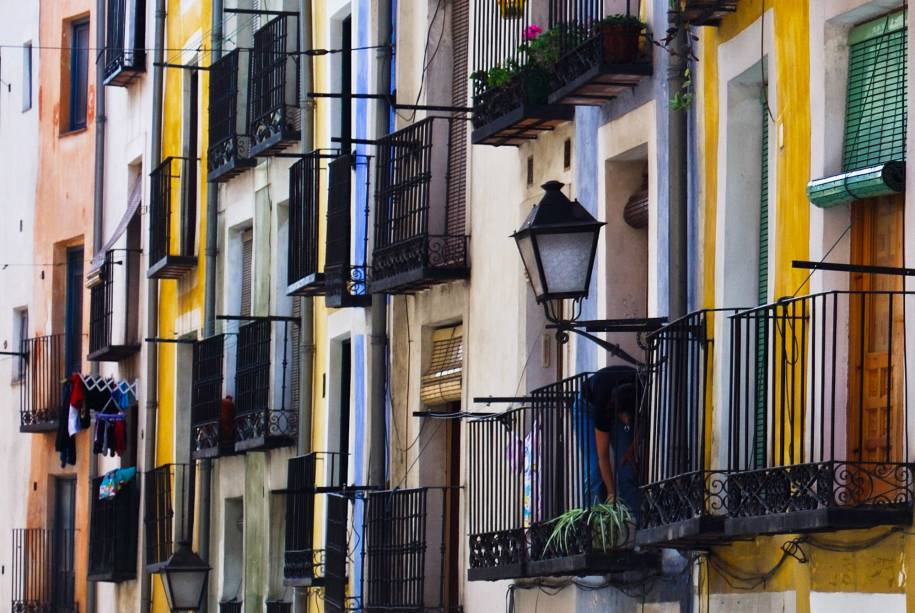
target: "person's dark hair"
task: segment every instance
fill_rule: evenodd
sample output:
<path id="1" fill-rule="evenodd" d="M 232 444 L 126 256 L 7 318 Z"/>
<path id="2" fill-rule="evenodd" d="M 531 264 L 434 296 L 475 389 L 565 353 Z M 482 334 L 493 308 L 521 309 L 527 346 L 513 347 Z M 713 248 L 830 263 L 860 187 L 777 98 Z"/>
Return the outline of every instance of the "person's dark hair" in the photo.
<path id="1" fill-rule="evenodd" d="M 637 399 L 637 389 L 634 383 L 629 382 L 618 385 L 611 391 L 611 402 L 616 413 L 620 413 L 624 412 L 634 416 L 636 411 Z"/>

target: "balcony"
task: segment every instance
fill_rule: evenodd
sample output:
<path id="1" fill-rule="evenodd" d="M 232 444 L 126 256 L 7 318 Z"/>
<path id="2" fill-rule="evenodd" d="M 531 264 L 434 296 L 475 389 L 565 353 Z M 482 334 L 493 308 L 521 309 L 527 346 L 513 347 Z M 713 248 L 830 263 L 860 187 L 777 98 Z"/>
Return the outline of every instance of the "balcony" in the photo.
<path id="1" fill-rule="evenodd" d="M 316 295 L 323 286 L 323 275 L 319 272 L 318 257 L 320 183 L 322 155 L 318 150 L 305 155 L 289 168 L 289 214 L 287 295 Z"/>
<path id="2" fill-rule="evenodd" d="M 464 185 L 452 185 L 448 162 L 452 147 L 463 147 L 463 143 L 451 143 L 451 122 L 460 120 L 441 117 L 429 117 L 379 140 L 376 177 L 377 185 L 375 219 L 375 234 L 370 291 L 394 294 L 413 293 L 437 284 L 469 277 L 468 238 L 464 233 L 463 202 Z"/>
<path id="3" fill-rule="evenodd" d="M 15 613 L 78 613 L 78 605 L 75 600 L 75 573 L 74 546 L 75 534 L 73 530 L 53 529 L 13 529 L 12 534 L 12 553 L 11 610 Z"/>
<path id="4" fill-rule="evenodd" d="M 647 424 L 649 440 L 657 443 L 643 447 L 640 464 L 643 470 L 641 493 L 642 503 L 636 540 L 638 544 L 677 547 L 701 546 L 722 536 L 726 510 L 725 471 L 713 469 L 710 438 L 712 389 L 711 384 L 715 343 L 712 330 L 716 318 L 720 321 L 735 312 L 704 310 L 692 313 L 665 326 L 647 337 L 648 355 L 648 407 Z"/>
<path id="5" fill-rule="evenodd" d="M 244 124 L 244 97 L 239 95 L 238 79 L 240 72 L 246 68 L 249 54 L 242 54 L 239 49 L 234 49 L 215 61 L 210 67 L 209 108 L 209 134 L 210 144 L 207 155 L 208 182 L 224 182 L 247 169 L 256 166 L 256 159 L 249 155 L 251 143 Z"/>
<path id="6" fill-rule="evenodd" d="M 269 21 L 254 33 L 253 49 L 250 54 L 248 81 L 249 90 L 247 115 L 248 121 L 248 134 L 251 139 L 250 157 L 267 155 L 288 146 L 300 138 L 300 117 L 297 98 L 298 92 L 298 69 L 299 54 L 297 20 L 290 15 L 280 15 Z"/>
<path id="7" fill-rule="evenodd" d="M 468 577 L 470 581 L 568 575 L 575 576 L 604 574 L 650 568 L 660 563 L 656 555 L 637 552 L 633 547 L 635 524 L 630 522 L 617 529 L 595 530 L 583 514 L 607 498 L 597 472 L 594 427 L 587 404 L 582 401 L 582 389 L 589 375 L 582 374 L 533 391 L 531 405 L 469 422 L 470 559 Z M 568 529 L 557 533 L 557 526 L 573 516 L 573 511 L 583 515 L 567 523 Z"/>
<path id="8" fill-rule="evenodd" d="M 224 601 L 219 603 L 219 613 L 243 613 L 243 601 L 234 600 L 232 601 Z"/>
<path id="9" fill-rule="evenodd" d="M 195 253 L 197 222 L 196 217 L 196 161 L 178 157 L 168 157 L 151 174 L 151 200 L 149 208 L 150 223 L 148 278 L 167 279 L 178 279 L 197 266 L 197 258 Z M 176 196 L 181 207 L 173 207 Z"/>
<path id="10" fill-rule="evenodd" d="M 120 254 L 117 260 L 115 250 L 109 250 L 106 254 L 104 262 L 96 275 L 90 277 L 90 298 L 89 361 L 117 362 L 133 355 L 140 351 L 141 346 L 138 340 L 137 318 L 136 313 L 139 308 L 138 279 L 134 278 L 139 272 L 140 252 L 133 250 L 119 250 Z M 115 323 L 119 324 L 115 332 Z"/>
<path id="11" fill-rule="evenodd" d="M 915 490 L 905 431 L 907 416 L 903 393 L 906 378 L 903 301 L 912 299 L 909 293 L 888 291 L 833 291 L 781 301 L 738 313 L 731 318 L 730 403 L 728 414 L 728 462 L 726 535 L 737 536 L 910 524 Z"/>
<path id="12" fill-rule="evenodd" d="M 266 613 L 292 613 L 292 603 L 283 601 L 275 601 L 266 601 L 265 604 L 266 609 Z"/>
<path id="13" fill-rule="evenodd" d="M 223 382 L 225 335 L 218 335 L 194 342 L 193 373 L 191 413 L 192 439 L 194 443 L 194 459 L 210 458 L 234 454 L 235 439 L 234 418 L 228 402 L 224 405 Z"/>
<path id="14" fill-rule="evenodd" d="M 128 86 L 145 72 L 146 53 L 145 48 L 145 28 L 146 6 L 145 0 L 107 0 L 107 5 L 104 59 L 104 85 L 117 86 Z"/>
<path id="15" fill-rule="evenodd" d="M 137 477 L 133 477 L 112 497 L 100 499 L 99 492 L 104 476 L 92 480 L 91 512 L 89 540 L 89 562 L 88 577 L 89 581 L 112 582 L 121 582 L 135 579 L 137 572 L 137 552 L 140 491 Z"/>
<path id="16" fill-rule="evenodd" d="M 236 348 L 235 393 L 235 451 L 263 450 L 295 444 L 298 426 L 298 414 L 294 400 L 298 391 L 292 385 L 292 372 L 299 367 L 294 357 L 295 343 L 290 326 L 298 326 L 298 321 L 291 317 L 242 318 L 248 321 L 238 328 Z"/>
<path id="17" fill-rule="evenodd" d="M 187 511 L 188 500 L 186 498 L 192 474 L 190 465 L 182 464 L 164 464 L 145 473 L 144 529 L 146 550 L 144 556 L 147 572 L 158 572 L 174 551 L 176 540 L 184 529 L 184 522 L 188 516 Z"/>
<path id="18" fill-rule="evenodd" d="M 63 397 L 63 381 L 67 378 L 66 365 L 65 335 L 59 334 L 25 339 L 20 350 L 26 363 L 24 378 L 20 385 L 20 432 L 48 432 L 56 429 L 58 417 L 68 413 L 68 400 Z"/>
<path id="19" fill-rule="evenodd" d="M 683 13 L 684 19 L 692 25 L 699 26 L 717 26 L 720 22 L 721 18 L 729 14 L 736 12 L 739 0 L 686 0 Z"/>
<path id="20" fill-rule="evenodd" d="M 368 306 L 370 299 L 367 289 L 367 269 L 365 263 L 365 244 L 357 245 L 356 251 L 362 253 L 361 257 L 353 257 L 355 229 L 353 219 L 351 195 L 352 171 L 356 164 L 356 158 L 351 155 L 339 155 L 328 164 L 328 201 L 324 277 L 324 293 L 326 306 L 333 308 L 356 307 Z M 362 227 L 362 237 L 367 236 L 367 228 Z M 368 162 L 366 158 L 363 162 L 367 166 Z M 363 263 L 354 264 L 354 260 Z M 367 211 L 365 225 L 367 226 Z"/>
<path id="21" fill-rule="evenodd" d="M 342 464 L 346 457 L 338 453 L 315 452 L 288 459 L 286 502 L 286 526 L 284 556 L 284 585 L 300 587 L 317 586 L 323 582 L 324 550 L 314 544 L 315 518 L 315 506 L 318 496 L 327 496 L 324 492 L 338 490 L 344 486 L 341 476 Z"/>

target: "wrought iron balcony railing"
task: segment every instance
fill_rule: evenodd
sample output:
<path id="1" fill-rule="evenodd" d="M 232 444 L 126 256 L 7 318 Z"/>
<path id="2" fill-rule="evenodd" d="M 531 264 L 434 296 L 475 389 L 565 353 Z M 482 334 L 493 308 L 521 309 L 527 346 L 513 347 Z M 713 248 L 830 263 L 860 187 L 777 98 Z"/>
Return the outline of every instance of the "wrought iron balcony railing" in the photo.
<path id="1" fill-rule="evenodd" d="M 689 24 L 699 26 L 717 26 L 720 22 L 721 18 L 729 14 L 736 12 L 739 0 L 686 0 L 683 10 L 683 17 Z"/>
<path id="2" fill-rule="evenodd" d="M 319 204 L 323 155 L 319 150 L 305 155 L 289 168 L 289 205 L 288 266 L 287 295 L 313 295 L 319 293 L 323 283 L 323 275 L 319 272 L 318 255 L 319 227 Z"/>
<path id="3" fill-rule="evenodd" d="M 233 403 L 225 397 L 223 391 L 225 335 L 216 335 L 196 342 L 194 348 L 191 411 L 192 440 L 194 441 L 194 456 L 196 459 L 234 454 L 235 437 Z"/>
<path id="4" fill-rule="evenodd" d="M 56 428 L 58 418 L 67 414 L 69 403 L 63 396 L 64 390 L 64 382 L 68 375 L 66 371 L 66 339 L 64 334 L 59 334 L 26 339 L 22 341 L 20 351 L 25 361 L 24 377 L 20 385 L 20 432 L 35 432 L 50 431 Z"/>
<path id="5" fill-rule="evenodd" d="M 15 613 L 78 613 L 78 606 L 75 597 L 74 531 L 61 529 L 13 529 L 12 534 L 12 575 L 11 610 Z"/>
<path id="6" fill-rule="evenodd" d="M 365 239 L 362 244 L 362 257 L 354 259 L 362 264 L 354 264 L 353 246 L 356 227 L 353 223 L 354 216 L 351 209 L 351 193 L 352 173 L 357 158 L 352 155 L 339 155 L 328 164 L 328 201 L 324 274 L 324 288 L 325 304 L 331 308 L 366 306 L 369 302 L 367 287 L 367 269 L 365 265 Z M 367 239 L 368 231 L 367 225 L 368 193 L 366 193 L 366 209 L 365 222 L 362 228 L 362 236 Z M 368 160 L 364 159 L 364 166 L 367 172 Z"/>
<path id="7" fill-rule="evenodd" d="M 137 476 L 127 482 L 113 497 L 100 499 L 99 492 L 104 476 L 92 480 L 88 578 L 92 581 L 117 582 L 135 579 L 137 572 L 137 552 L 140 491 Z"/>
<path id="8" fill-rule="evenodd" d="M 145 0 L 107 0 L 107 5 L 104 59 L 104 85 L 127 86 L 139 77 L 145 70 L 146 53 L 145 48 L 145 25 L 146 11 Z"/>
<path id="9" fill-rule="evenodd" d="M 727 518 L 724 532 L 734 535 L 861 527 L 910 523 L 915 492 L 915 467 L 909 460 L 906 431 L 907 411 L 903 393 L 906 377 L 903 303 L 912 299 L 911 293 L 887 291 L 833 291 L 781 301 L 739 313 L 731 318 L 730 395 L 727 430 L 728 441 Z"/>
<path id="10" fill-rule="evenodd" d="M 140 255 L 139 251 L 129 250 L 108 251 L 90 290 L 89 360 L 117 362 L 137 353 L 141 348 L 137 334 L 138 330 L 136 312 L 138 308 L 138 280 L 130 277 L 138 272 Z M 114 330 L 116 318 L 120 325 Z M 121 308 L 114 312 L 119 304 Z"/>
<path id="11" fill-rule="evenodd" d="M 293 359 L 296 355 L 292 327 L 298 325 L 297 319 L 290 317 L 252 317 L 238 329 L 236 346 L 235 395 L 235 448 L 237 452 L 294 445 L 298 427 L 298 414 L 293 399 L 297 391 L 291 384 L 291 375 L 298 366 Z"/>
<path id="12" fill-rule="evenodd" d="M 284 601 L 275 600 L 273 601 L 266 601 L 265 605 L 266 607 L 266 613 L 292 613 L 292 603 Z"/>
<path id="13" fill-rule="evenodd" d="M 265 155 L 289 145 L 300 138 L 300 116 L 297 103 L 299 54 L 299 40 L 296 19 L 288 15 L 280 15 L 269 21 L 254 33 L 253 49 L 250 54 L 248 85 L 248 133 L 251 139 L 250 156 Z"/>
<path id="14" fill-rule="evenodd" d="M 224 182 L 241 172 L 256 165 L 256 159 L 250 156 L 251 139 L 246 133 L 245 118 L 245 92 L 239 89 L 239 74 L 246 73 L 250 54 L 234 49 L 215 61 L 210 68 L 209 105 L 209 146 L 207 156 L 208 182 Z"/>
<path id="15" fill-rule="evenodd" d="M 188 502 L 187 497 L 192 474 L 190 465 L 180 464 L 164 464 L 145 473 L 144 525 L 146 550 L 144 555 L 148 572 L 157 572 L 174 552 L 176 538 L 180 538 L 180 532 L 185 529 L 187 519 Z"/>
<path id="16" fill-rule="evenodd" d="M 196 168 L 199 161 L 178 157 L 168 157 L 150 174 L 151 182 L 149 254 L 148 278 L 180 278 L 198 264 L 195 252 L 197 223 L 196 186 Z"/>
<path id="17" fill-rule="evenodd" d="M 716 319 L 723 321 L 736 311 L 716 311 L 704 310 L 692 313 L 669 324 L 648 336 L 648 413 L 644 423 L 650 444 L 641 445 L 640 456 L 642 504 L 639 519 L 638 543 L 652 545 L 663 544 L 674 545 L 713 539 L 721 536 L 726 512 L 725 471 L 712 469 L 719 464 L 712 459 L 711 432 L 712 375 L 714 360 L 713 327 Z"/>
<path id="18" fill-rule="evenodd" d="M 243 613 L 243 601 L 237 600 L 233 600 L 231 601 L 224 601 L 219 603 L 219 613 Z"/>
<path id="19" fill-rule="evenodd" d="M 452 280 L 465 278 L 469 275 L 468 238 L 464 233 L 464 215 L 450 215 L 450 208 L 464 205 L 456 199 L 463 196 L 463 186 L 452 186 L 448 161 L 452 146 L 462 147 L 464 143 L 451 143 L 451 122 L 460 120 L 446 117 L 429 117 L 380 139 L 378 147 L 374 247 L 370 288 L 372 292 L 407 293 Z"/>
<path id="20" fill-rule="evenodd" d="M 469 580 L 487 580 L 572 574 L 603 574 L 625 570 L 635 570 L 657 562 L 655 557 L 634 552 L 635 523 L 627 524 L 602 539 L 595 537 L 599 532 L 579 517 L 563 535 L 554 534 L 558 519 L 575 510 L 586 510 L 606 500 L 596 458 L 595 427 L 590 405 L 582 394 L 589 374 L 582 374 L 533 391 L 531 405 L 469 422 L 470 554 Z"/>

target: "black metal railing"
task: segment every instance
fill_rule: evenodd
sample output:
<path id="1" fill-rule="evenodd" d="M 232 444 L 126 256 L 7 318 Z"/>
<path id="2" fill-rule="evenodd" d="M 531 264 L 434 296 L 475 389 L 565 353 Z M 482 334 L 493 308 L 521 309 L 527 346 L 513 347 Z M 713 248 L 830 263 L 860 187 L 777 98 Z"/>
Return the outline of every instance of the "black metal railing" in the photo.
<path id="1" fill-rule="evenodd" d="M 146 53 L 145 48 L 145 0 L 138 0 L 129 4 L 126 0 L 108 0 L 107 5 L 104 59 L 104 81 L 106 85 L 126 86 L 145 70 Z"/>
<path id="2" fill-rule="evenodd" d="M 726 495 L 724 471 L 713 469 L 719 464 L 712 459 L 711 432 L 712 373 L 714 361 L 713 325 L 716 318 L 727 318 L 734 310 L 719 311 L 701 310 L 680 318 L 648 336 L 648 375 L 647 414 L 641 424 L 647 429 L 645 440 L 655 444 L 643 444 L 639 447 L 642 501 L 637 541 L 652 543 L 676 536 L 687 538 L 721 530 L 713 521 L 724 520 Z M 686 526 L 689 521 L 699 521 L 700 525 Z M 674 534 L 669 528 L 678 525 L 679 529 Z"/>
<path id="3" fill-rule="evenodd" d="M 219 603 L 219 613 L 243 613 L 243 601 L 234 600 L 232 601 L 224 601 Z"/>
<path id="4" fill-rule="evenodd" d="M 329 613 L 344 613 L 350 609 L 346 594 L 348 582 L 347 573 L 347 562 L 349 555 L 348 531 L 349 525 L 349 499 L 344 495 L 336 493 L 330 493 L 327 497 L 325 522 L 324 599 L 324 609 Z"/>
<path id="5" fill-rule="evenodd" d="M 364 570 L 362 592 L 362 610 L 368 613 L 380 613 L 392 611 L 437 611 L 457 613 L 461 609 L 456 594 L 448 594 L 449 572 L 457 572 L 456 568 L 447 568 L 446 559 L 450 547 L 456 547 L 457 543 L 449 543 L 449 523 L 458 519 L 451 516 L 453 497 L 459 495 L 459 488 L 423 487 L 415 489 L 375 492 L 368 493 L 365 501 L 363 537 Z"/>
<path id="6" fill-rule="evenodd" d="M 374 291 L 408 291 L 449 280 L 466 277 L 469 273 L 467 236 L 448 234 L 450 173 L 447 166 L 450 147 L 451 122 L 460 120 L 444 117 L 430 117 L 379 139 L 376 180 L 375 238 L 373 256 L 371 285 Z"/>
<path id="7" fill-rule="evenodd" d="M 698 26 L 709 25 L 717 25 L 724 16 L 736 12 L 739 0 L 686 0 L 683 9 L 683 17 L 689 24 Z"/>
<path id="8" fill-rule="evenodd" d="M 318 492 L 340 490 L 344 485 L 342 478 L 342 462 L 346 462 L 346 456 L 338 453 L 314 452 L 302 456 L 290 458 L 288 462 L 286 501 L 286 526 L 284 556 L 284 584 L 296 586 L 310 585 L 323 574 L 324 550 L 314 544 L 315 516 L 315 504 L 318 496 L 325 495 Z"/>
<path id="9" fill-rule="evenodd" d="M 298 366 L 289 362 L 293 358 L 292 333 L 289 327 L 298 324 L 293 318 L 257 318 L 240 326 L 237 335 L 235 389 L 235 421 L 236 451 L 283 446 L 294 444 L 298 426 L 296 407 L 292 406 L 291 371 Z"/>
<path id="10" fill-rule="evenodd" d="M 188 517 L 187 510 L 191 471 L 189 465 L 179 464 L 164 464 L 145 473 L 145 484 L 144 523 L 146 547 L 145 560 L 148 569 L 156 570 L 171 556 L 175 548 L 176 538 L 180 539 Z"/>
<path id="11" fill-rule="evenodd" d="M 368 301 L 367 282 L 367 270 L 364 261 L 360 264 L 353 264 L 352 249 L 354 227 L 351 206 L 352 170 L 355 163 L 355 157 L 346 153 L 337 157 L 328 164 L 328 189 L 327 222 L 324 276 L 326 305 L 330 307 L 364 306 Z M 365 221 L 366 227 L 368 216 L 366 212 Z"/>
<path id="12" fill-rule="evenodd" d="M 248 132 L 252 140 L 251 155 L 258 155 L 287 145 L 299 138 L 299 114 L 297 105 L 299 52 L 296 20 L 286 15 L 280 15 L 269 21 L 255 32 L 253 46 L 249 63 Z"/>
<path id="13" fill-rule="evenodd" d="M 224 335 L 217 335 L 194 342 L 193 373 L 191 411 L 191 424 L 196 458 L 213 457 L 234 452 L 235 437 L 234 432 L 234 415 L 224 413 L 231 412 L 231 401 L 223 398 L 224 349 L 225 339 Z"/>
<path id="14" fill-rule="evenodd" d="M 283 601 L 265 601 L 266 613 L 292 613 L 292 603 Z"/>
<path id="15" fill-rule="evenodd" d="M 196 189 L 196 186 L 185 186 L 185 182 L 193 173 L 189 173 L 189 166 L 198 162 L 179 157 L 168 157 L 150 174 L 151 184 L 151 194 L 149 210 L 149 269 L 146 276 L 156 278 L 178 278 L 196 265 L 195 249 L 196 231 L 196 203 L 192 210 L 185 210 L 185 206 L 179 206 L 177 211 L 181 217 L 176 224 L 172 216 L 176 213 L 173 206 L 176 201 L 180 203 L 189 188 Z M 173 232 L 173 228 L 178 228 L 178 233 Z"/>
<path id="16" fill-rule="evenodd" d="M 244 96 L 240 96 L 238 83 L 240 71 L 244 71 L 249 58 L 238 49 L 234 49 L 213 62 L 210 68 L 209 118 L 208 181 L 225 181 L 246 168 L 253 167 L 257 161 L 249 156 L 251 143 L 244 124 Z"/>
<path id="17" fill-rule="evenodd" d="M 320 281 L 318 266 L 319 208 L 320 180 L 322 155 L 319 150 L 305 155 L 289 168 L 289 222 L 288 245 L 288 294 L 305 294 L 314 292 Z"/>
<path id="18" fill-rule="evenodd" d="M 140 491 L 137 477 L 130 478 L 112 497 L 100 498 L 100 490 L 104 477 L 99 477 L 91 481 L 91 508 L 89 542 L 88 576 L 90 580 L 116 582 L 134 579 L 137 573 L 137 552 Z"/>
<path id="19" fill-rule="evenodd" d="M 741 312 L 731 318 L 730 379 L 730 404 L 728 414 L 728 531 L 772 532 L 823 528 L 824 521 L 835 527 L 847 520 L 849 527 L 910 520 L 913 491 L 913 466 L 908 460 L 904 391 L 905 379 L 904 300 L 911 300 L 910 293 L 887 291 L 831 291 L 782 301 Z"/>
<path id="20" fill-rule="evenodd" d="M 471 421 L 468 425 L 469 444 L 470 524 L 470 580 L 535 576 L 593 571 L 598 574 L 638 564 L 638 559 L 630 555 L 636 526 L 628 524 L 599 543 L 587 522 L 577 522 L 561 539 L 553 535 L 557 518 L 573 510 L 586 509 L 605 501 L 607 496 L 596 459 L 595 424 L 590 404 L 583 394 L 589 374 L 581 374 L 533 391 L 531 406 L 512 409 L 504 413 Z M 562 563 L 563 558 L 576 559 L 581 568 Z"/>
<path id="21" fill-rule="evenodd" d="M 75 588 L 74 531 L 61 529 L 13 529 L 12 534 L 12 575 L 11 610 L 15 613 L 78 613 L 78 606 L 75 599 Z"/>
<path id="22" fill-rule="evenodd" d="M 23 339 L 20 349 L 25 361 L 25 373 L 20 389 L 20 430 L 24 432 L 50 430 L 55 427 L 59 416 L 66 415 L 69 403 L 68 399 L 63 397 L 64 391 L 63 382 L 69 374 L 66 370 L 66 339 L 64 334 L 53 335 Z"/>
<path id="23" fill-rule="evenodd" d="M 129 299 L 129 290 L 139 281 L 131 277 L 139 270 L 138 263 L 141 254 L 137 250 L 126 249 L 118 251 L 120 259 L 116 259 L 116 251 L 110 250 L 106 253 L 105 259 L 98 272 L 98 277 L 90 290 L 89 353 L 87 357 L 91 361 L 119 361 L 132 355 L 140 350 L 140 344 L 131 329 L 131 311 L 140 307 Z M 114 336 L 115 307 L 116 299 L 120 299 L 120 303 L 127 312 L 123 312 L 123 331 Z M 123 274 L 115 281 L 117 271 L 116 266 L 122 266 Z"/>

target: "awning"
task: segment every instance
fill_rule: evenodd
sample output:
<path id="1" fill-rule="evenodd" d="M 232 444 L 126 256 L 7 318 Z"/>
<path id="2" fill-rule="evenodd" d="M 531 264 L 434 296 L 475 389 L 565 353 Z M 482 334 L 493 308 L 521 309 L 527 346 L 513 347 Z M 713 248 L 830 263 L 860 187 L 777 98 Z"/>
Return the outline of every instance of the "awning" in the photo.
<path id="1" fill-rule="evenodd" d="M 809 182 L 807 188 L 809 201 L 818 207 L 825 208 L 846 204 L 863 199 L 896 194 L 905 191 L 905 161 L 890 161 L 880 165 L 834 176 L 819 179 Z"/>
<path id="2" fill-rule="evenodd" d="M 135 182 L 128 196 L 128 204 L 127 209 L 118 224 L 113 233 L 100 251 L 95 254 L 91 261 L 89 271 L 86 276 L 92 276 L 104 263 L 106 254 L 115 244 L 125 232 L 130 222 L 138 211 L 142 198 L 142 177 L 138 177 Z"/>

